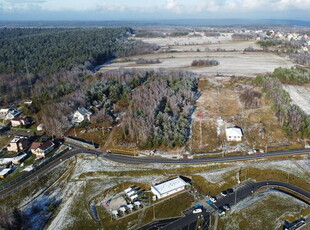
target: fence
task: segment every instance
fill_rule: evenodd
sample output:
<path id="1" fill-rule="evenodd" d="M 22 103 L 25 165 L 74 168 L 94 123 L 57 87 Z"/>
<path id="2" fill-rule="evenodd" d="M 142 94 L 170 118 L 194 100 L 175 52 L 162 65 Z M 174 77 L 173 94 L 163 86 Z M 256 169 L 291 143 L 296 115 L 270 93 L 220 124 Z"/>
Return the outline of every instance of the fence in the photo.
<path id="1" fill-rule="evenodd" d="M 92 142 L 78 138 L 70 136 L 68 136 L 64 138 L 66 143 L 72 144 L 86 148 L 91 149 L 98 149 L 99 147 L 99 145 L 93 142 Z"/>

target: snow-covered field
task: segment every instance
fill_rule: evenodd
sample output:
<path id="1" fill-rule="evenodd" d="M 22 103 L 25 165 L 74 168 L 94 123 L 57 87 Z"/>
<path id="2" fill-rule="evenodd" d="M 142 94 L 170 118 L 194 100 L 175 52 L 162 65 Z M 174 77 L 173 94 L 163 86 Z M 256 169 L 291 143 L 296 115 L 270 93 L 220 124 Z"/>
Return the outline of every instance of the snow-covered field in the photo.
<path id="1" fill-rule="evenodd" d="M 308 85 L 300 86 L 302 85 L 290 85 L 286 84 L 285 86 L 284 84 L 284 89 L 289 93 L 293 103 L 297 105 L 308 115 L 310 115 L 310 86 Z"/>
<path id="2" fill-rule="evenodd" d="M 136 61 L 124 61 L 118 62 L 117 59 L 114 63 L 105 65 L 100 71 L 104 71 L 113 69 L 124 68 L 130 69 L 131 68 L 152 68 L 156 69 L 161 68 L 180 68 L 208 76 L 218 74 L 228 76 L 250 76 L 254 77 L 260 73 L 272 72 L 276 67 L 285 67 L 283 68 L 294 66 L 291 62 L 286 59 L 270 53 L 258 53 L 254 52 L 250 53 L 234 52 L 178 52 L 176 53 L 162 53 L 143 55 L 132 57 L 134 59 L 142 58 L 149 59 L 159 59 L 163 62 L 156 64 L 147 64 L 139 65 L 134 62 Z M 221 63 L 217 66 L 207 67 L 191 67 L 191 62 L 198 59 L 216 59 Z"/>

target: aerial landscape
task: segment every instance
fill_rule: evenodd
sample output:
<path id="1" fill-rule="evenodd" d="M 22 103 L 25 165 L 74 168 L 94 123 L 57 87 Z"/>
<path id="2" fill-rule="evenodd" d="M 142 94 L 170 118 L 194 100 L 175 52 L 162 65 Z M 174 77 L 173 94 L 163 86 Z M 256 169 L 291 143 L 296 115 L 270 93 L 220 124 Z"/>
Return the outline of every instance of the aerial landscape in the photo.
<path id="1" fill-rule="evenodd" d="M 243 0 L 204 1 L 160 0 L 156 2 L 135 0 L 131 1 L 116 0 L 112 2 L 97 0 L 82 1 L 34 0 L 0 0 L 0 230 L 125 230 L 129 229 L 150 230 L 279 230 L 310 230 L 310 1 L 276 0 L 253 1 Z"/>

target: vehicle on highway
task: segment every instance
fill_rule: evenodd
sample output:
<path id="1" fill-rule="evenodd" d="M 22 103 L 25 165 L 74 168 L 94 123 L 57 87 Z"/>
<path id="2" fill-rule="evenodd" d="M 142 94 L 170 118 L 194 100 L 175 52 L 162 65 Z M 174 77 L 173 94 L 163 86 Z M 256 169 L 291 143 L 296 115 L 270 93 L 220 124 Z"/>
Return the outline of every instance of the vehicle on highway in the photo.
<path id="1" fill-rule="evenodd" d="M 214 202 L 212 203 L 216 202 L 217 198 L 215 197 L 210 197 L 210 201 Z"/>
<path id="2" fill-rule="evenodd" d="M 222 191 L 220 194 L 223 196 L 227 196 L 228 192 L 226 191 Z"/>
<path id="3" fill-rule="evenodd" d="M 223 209 L 226 211 L 230 210 L 230 208 L 228 204 L 227 204 L 223 206 Z"/>
<path id="4" fill-rule="evenodd" d="M 198 209 L 194 209 L 193 212 L 195 214 L 202 213 L 202 209 L 200 208 L 196 208 Z"/>

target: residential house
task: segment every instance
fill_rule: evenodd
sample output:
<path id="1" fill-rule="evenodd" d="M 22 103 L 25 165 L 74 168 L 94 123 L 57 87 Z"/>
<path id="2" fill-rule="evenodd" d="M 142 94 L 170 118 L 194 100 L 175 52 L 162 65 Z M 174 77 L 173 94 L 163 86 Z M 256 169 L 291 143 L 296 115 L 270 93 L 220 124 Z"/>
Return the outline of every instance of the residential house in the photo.
<path id="1" fill-rule="evenodd" d="M 33 142 L 30 148 L 31 152 L 36 155 L 37 158 L 41 158 L 46 156 L 49 153 L 55 148 L 55 144 L 51 141 L 47 141 L 43 143 L 37 142 Z"/>
<path id="2" fill-rule="evenodd" d="M 81 108 L 80 108 L 73 114 L 72 123 L 77 124 L 75 123 L 80 123 L 86 120 L 86 121 L 90 121 L 90 117 L 92 114 L 91 112 L 83 107 Z"/>
<path id="3" fill-rule="evenodd" d="M 9 110 L 5 117 L 5 120 L 11 120 L 17 117 L 22 114 L 23 111 L 15 109 L 9 109 Z"/>
<path id="4" fill-rule="evenodd" d="M 25 117 L 21 118 L 23 117 L 15 117 L 17 118 L 13 118 L 11 121 L 11 123 L 12 127 L 25 126 L 30 124 L 31 122 L 30 123 L 30 118 Z"/>
<path id="5" fill-rule="evenodd" d="M 234 127 L 227 127 L 226 130 L 226 137 L 228 141 L 241 141 L 243 136 L 243 132 L 241 128 L 237 126 L 232 126 Z"/>
<path id="6" fill-rule="evenodd" d="M 30 143 L 31 143 L 28 138 L 24 137 L 19 137 L 17 136 L 13 138 L 8 145 L 7 148 L 8 151 L 17 152 L 22 151 L 28 147 L 29 147 Z"/>

